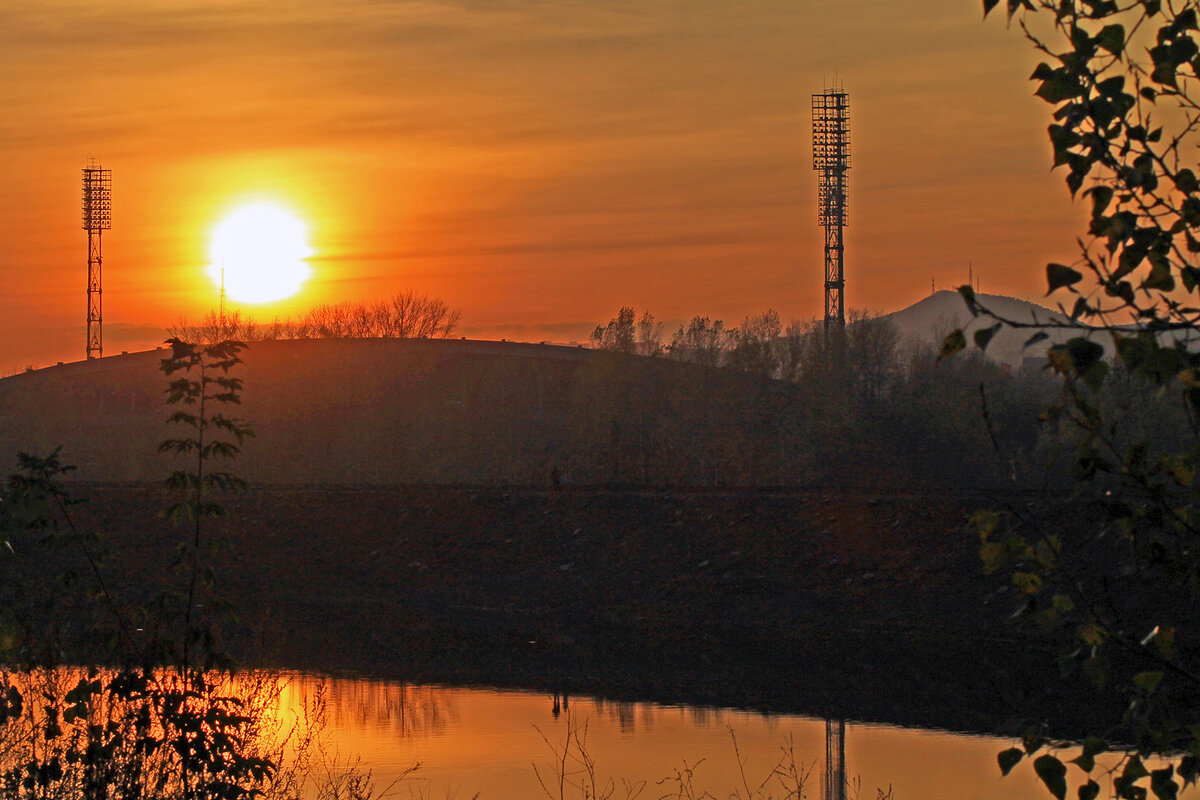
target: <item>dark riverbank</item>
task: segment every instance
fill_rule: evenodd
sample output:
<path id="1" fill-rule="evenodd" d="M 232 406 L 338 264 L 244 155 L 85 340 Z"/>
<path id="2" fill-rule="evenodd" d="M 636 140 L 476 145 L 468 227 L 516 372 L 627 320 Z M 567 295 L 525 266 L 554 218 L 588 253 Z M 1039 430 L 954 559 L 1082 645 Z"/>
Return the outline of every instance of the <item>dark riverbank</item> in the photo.
<path id="1" fill-rule="evenodd" d="M 498 685 L 634 699 L 736 706 L 973 731 L 1006 731 L 1053 699 L 1070 724 L 1084 722 L 1096 709 L 1056 676 L 1051 651 L 1027 637 L 1021 642 L 1007 618 L 1013 604 L 997 578 L 982 575 L 975 536 L 964 520 L 987 499 L 936 493 L 545 491 L 451 488 L 258 488 L 226 500 L 231 516 L 213 528 L 230 544 L 216 564 L 220 590 L 240 609 L 236 648 L 245 660 L 261 664 L 425 682 Z M 163 580 L 177 537 L 157 515 L 163 501 L 157 487 L 80 484 L 78 493 L 91 499 L 79 516 L 106 537 L 114 581 L 141 592 Z"/>

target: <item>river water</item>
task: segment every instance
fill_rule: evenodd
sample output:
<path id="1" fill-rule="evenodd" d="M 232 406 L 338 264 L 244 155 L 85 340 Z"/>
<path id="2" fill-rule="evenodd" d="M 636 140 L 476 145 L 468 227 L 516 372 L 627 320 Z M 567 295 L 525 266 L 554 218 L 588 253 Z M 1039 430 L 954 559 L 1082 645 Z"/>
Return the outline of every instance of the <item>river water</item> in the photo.
<path id="1" fill-rule="evenodd" d="M 479 798 L 501 800 L 546 797 L 543 782 L 552 797 L 585 797 L 581 783 L 613 798 L 677 796 L 690 768 L 692 796 L 743 797 L 765 782 L 763 797 L 784 797 L 784 786 L 770 776 L 784 758 L 809 776 L 803 796 L 817 800 L 822 797 L 827 726 L 823 719 L 732 710 L 614 702 L 582 697 L 557 698 L 538 693 L 430 686 L 294 675 L 279 698 L 282 718 L 293 719 L 318 698 L 324 698 L 326 750 L 370 768 L 377 791 L 390 788 L 389 796 L 401 798 Z M 995 755 L 1013 744 L 1007 739 L 849 722 L 845 726 L 845 762 L 851 797 L 873 800 L 890 790 L 896 800 L 984 800 L 1019 797 L 1050 797 L 1026 764 L 1001 779 Z"/>

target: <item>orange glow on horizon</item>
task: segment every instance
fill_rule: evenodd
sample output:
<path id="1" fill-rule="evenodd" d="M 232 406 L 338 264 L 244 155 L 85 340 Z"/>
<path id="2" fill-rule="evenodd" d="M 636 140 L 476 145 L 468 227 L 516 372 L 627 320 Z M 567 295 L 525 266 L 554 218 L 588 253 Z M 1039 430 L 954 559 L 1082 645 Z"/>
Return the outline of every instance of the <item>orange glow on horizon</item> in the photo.
<path id="1" fill-rule="evenodd" d="M 327 303 L 358 302 L 407 290 L 439 297 L 463 313 L 460 333 L 478 337 L 580 340 L 625 304 L 649 311 L 670 328 L 699 314 L 733 325 L 772 306 L 788 321 L 820 315 L 823 298 L 822 246 L 808 143 L 810 95 L 836 70 L 851 94 L 854 164 L 846 255 L 846 307 L 892 312 L 939 288 L 964 283 L 971 262 L 986 291 L 1040 300 L 1046 261 L 1071 262 L 1088 211 L 1070 200 L 1045 138 L 1048 110 L 1025 80 L 1037 57 L 1017 33 L 979 19 L 977 3 L 915 2 L 900 20 L 882 0 L 853 0 L 852 6 L 771 2 L 747 8 L 718 4 L 685 15 L 669 3 L 635 15 L 612 0 L 547 11 L 537 4 L 365 4 L 352 15 L 319 5 L 201 4 L 192 16 L 160 0 L 113 0 L 100 15 L 84 3 L 47 11 L 34 0 L 13 0 L 0 14 L 8 39 L 0 54 L 8 122 L 0 122 L 0 146 L 8 156 L 0 189 L 0 241 L 6 245 L 0 288 L 0 372 L 84 357 L 86 240 L 78 229 L 78 168 L 92 155 L 113 171 L 113 228 L 104 235 L 104 335 L 106 352 L 152 347 L 179 318 L 197 319 L 218 305 L 218 291 L 207 275 L 211 231 L 241 199 L 271 200 L 293 208 L 309 228 L 312 276 L 291 296 L 244 309 L 265 322 Z"/>

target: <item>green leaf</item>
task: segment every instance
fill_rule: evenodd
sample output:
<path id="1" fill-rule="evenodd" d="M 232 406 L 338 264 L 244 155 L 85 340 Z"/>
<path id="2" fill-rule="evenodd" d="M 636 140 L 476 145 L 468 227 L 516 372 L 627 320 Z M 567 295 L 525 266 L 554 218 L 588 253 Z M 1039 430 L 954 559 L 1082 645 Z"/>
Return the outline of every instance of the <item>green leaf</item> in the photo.
<path id="1" fill-rule="evenodd" d="M 1066 767 L 1058 758 L 1052 755 L 1046 754 L 1035 760 L 1034 765 L 1035 772 L 1050 792 L 1060 800 L 1064 800 L 1067 791 L 1066 776 Z"/>
<path id="2" fill-rule="evenodd" d="M 1010 21 L 1018 9 L 1023 8 L 1032 9 L 1031 0 L 1007 0 L 1007 15 Z"/>
<path id="3" fill-rule="evenodd" d="M 1079 638 L 1086 644 L 1090 646 L 1097 646 L 1103 644 L 1107 638 L 1107 633 L 1102 627 L 1095 623 L 1089 623 L 1082 626 L 1079 631 Z"/>
<path id="4" fill-rule="evenodd" d="M 1081 667 L 1084 674 L 1097 688 L 1104 689 L 1108 684 L 1108 665 L 1104 659 L 1097 657 L 1089 657 L 1082 662 Z"/>
<path id="5" fill-rule="evenodd" d="M 976 510 L 971 516 L 969 522 L 970 526 L 975 529 L 982 540 L 986 540 L 990 536 L 997 530 L 1000 522 L 1000 518 L 998 514 L 993 511 L 983 510 Z"/>
<path id="6" fill-rule="evenodd" d="M 1095 38 L 1095 43 L 1100 47 L 1115 55 L 1120 55 L 1124 48 L 1125 40 L 1125 30 L 1123 26 L 1119 24 L 1112 24 L 1103 28 Z"/>
<path id="7" fill-rule="evenodd" d="M 957 288 L 958 292 L 963 299 L 971 313 L 977 316 L 980 312 L 973 287 L 968 285 L 964 285 Z"/>
<path id="8" fill-rule="evenodd" d="M 1177 799 L 1179 786 L 1173 779 L 1174 773 L 1173 767 L 1169 766 L 1151 772 L 1151 788 L 1155 795 L 1162 800 L 1173 800 Z"/>
<path id="9" fill-rule="evenodd" d="M 1015 572 L 1012 576 L 1012 583 L 1026 595 L 1036 595 L 1041 591 L 1043 584 L 1041 577 L 1035 573 L 1025 572 Z"/>
<path id="10" fill-rule="evenodd" d="M 1108 364 L 1103 361 L 1099 361 L 1081 373 L 1081 378 L 1094 392 L 1099 392 L 1103 386 L 1104 382 L 1107 377 L 1109 370 Z"/>
<path id="11" fill-rule="evenodd" d="M 1200 181 L 1196 181 L 1196 175 L 1190 169 L 1184 168 L 1175 174 L 1175 185 L 1179 187 L 1181 192 L 1185 192 L 1191 194 L 1197 190 L 1200 190 Z"/>
<path id="12" fill-rule="evenodd" d="M 979 330 L 974 333 L 974 340 L 977 347 L 981 350 L 985 350 L 993 337 L 1002 328 L 1002 323 L 998 322 L 986 329 Z"/>
<path id="13" fill-rule="evenodd" d="M 1020 748 L 1013 747 L 999 753 L 997 759 L 1003 776 L 1007 776 L 1011 771 L 1023 758 L 1025 754 Z"/>
<path id="14" fill-rule="evenodd" d="M 1112 188 L 1107 186 L 1097 186 L 1087 191 L 1091 194 L 1093 202 L 1092 214 L 1093 218 L 1101 217 L 1110 203 L 1114 193 Z"/>
<path id="15" fill-rule="evenodd" d="M 1088 755 L 1093 756 L 1106 752 L 1108 748 L 1108 744 L 1105 740 L 1093 735 L 1085 738 L 1082 744 L 1083 753 Z"/>
<path id="16" fill-rule="evenodd" d="M 1184 201 L 1181 207 L 1181 214 L 1183 218 L 1188 224 L 1193 226 L 1200 225 L 1200 198 L 1189 196 Z"/>
<path id="17" fill-rule="evenodd" d="M 1066 348 L 1071 360 L 1072 366 L 1077 374 L 1082 375 L 1095 365 L 1100 362 L 1104 354 L 1104 348 L 1096 342 L 1077 336 L 1066 343 Z"/>
<path id="18" fill-rule="evenodd" d="M 1051 263 L 1047 265 L 1046 270 L 1048 289 L 1047 294 L 1052 293 L 1059 288 L 1066 286 L 1070 286 L 1082 280 L 1083 275 L 1079 272 L 1070 267 L 1055 263 Z"/>
<path id="19" fill-rule="evenodd" d="M 980 555 L 985 574 L 992 574 L 1004 563 L 1005 557 L 1005 551 L 1002 545 L 998 543 L 989 541 L 980 544 Z"/>
<path id="20" fill-rule="evenodd" d="M 1142 289 L 1147 290 L 1172 291 L 1175 287 L 1175 281 L 1170 269 L 1170 263 L 1164 258 L 1152 258 L 1151 271 L 1141 285 Z"/>
<path id="21" fill-rule="evenodd" d="M 1149 671 L 1140 673 L 1134 676 L 1133 680 L 1136 687 L 1143 693 L 1148 695 L 1154 693 L 1160 684 L 1164 674 L 1160 671 Z"/>
<path id="22" fill-rule="evenodd" d="M 1075 75 L 1065 67 L 1051 71 L 1052 75 L 1043 81 L 1035 93 L 1051 104 L 1056 104 L 1080 96 L 1084 91 L 1083 86 Z"/>
<path id="23" fill-rule="evenodd" d="M 1121 778 L 1131 781 L 1136 781 L 1149 776 L 1150 774 L 1139 757 L 1135 755 L 1130 758 L 1122 772 Z"/>
<path id="24" fill-rule="evenodd" d="M 1191 486 L 1195 478 L 1196 471 L 1193 460 L 1187 455 L 1172 454 L 1163 457 L 1160 462 L 1160 467 L 1164 472 L 1172 477 L 1178 486 L 1185 488 Z"/>
<path id="25" fill-rule="evenodd" d="M 1126 80 L 1123 76 L 1117 76 L 1102 81 L 1097 84 L 1097 90 L 1101 93 L 1103 97 L 1116 99 L 1121 98 Z M 1107 118 L 1102 121 L 1106 125 L 1111 121 Z M 1111 106 L 1104 106 L 1105 110 Z"/>
<path id="26" fill-rule="evenodd" d="M 1023 348 L 1027 348 L 1049 338 L 1049 334 L 1044 331 L 1039 331 L 1032 336 L 1024 343 Z"/>
<path id="27" fill-rule="evenodd" d="M 1153 643 L 1160 654 L 1165 658 L 1169 659 L 1173 657 L 1175 652 L 1175 629 L 1170 626 L 1156 626 L 1157 632 L 1153 639 Z"/>
<path id="28" fill-rule="evenodd" d="M 1133 305 L 1135 297 L 1134 291 L 1131 282 L 1122 280 L 1117 282 L 1115 286 L 1110 286 L 1106 287 L 1106 292 L 1112 296 L 1118 297 L 1127 305 Z"/>
<path id="29" fill-rule="evenodd" d="M 944 339 L 938 361 L 951 357 L 966 347 L 967 343 L 964 333 L 960 330 L 955 330 L 948 334 Z"/>

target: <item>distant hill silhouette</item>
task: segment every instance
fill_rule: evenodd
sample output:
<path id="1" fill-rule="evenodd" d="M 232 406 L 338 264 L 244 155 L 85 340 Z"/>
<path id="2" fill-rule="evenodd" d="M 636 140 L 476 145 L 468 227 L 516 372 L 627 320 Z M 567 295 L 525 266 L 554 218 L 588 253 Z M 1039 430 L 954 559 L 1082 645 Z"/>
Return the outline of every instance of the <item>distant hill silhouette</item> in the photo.
<path id="1" fill-rule="evenodd" d="M 998 368 L 986 359 L 958 359 L 952 364 L 934 364 L 927 345 L 893 369 L 891 349 L 860 352 L 851 365 L 832 364 L 816 351 L 792 354 L 807 361 L 790 383 L 765 377 L 762 371 L 715 367 L 572 346 L 450 339 L 336 339 L 253 341 L 238 372 L 245 382 L 243 405 L 237 412 L 258 432 L 232 469 L 250 481 L 265 484 L 596 486 L 685 487 L 849 486 L 902 488 L 979 486 L 1005 481 L 1011 471 L 991 442 L 993 433 L 1013 452 L 1033 453 L 1038 446 L 1042 386 Z M 164 349 L 60 365 L 0 379 L 0 474 L 11 469 L 18 450 L 42 454 L 62 445 L 64 462 L 78 466 L 77 478 L 92 481 L 159 481 L 181 463 L 157 452 L 158 442 L 180 434 L 163 424 L 172 410 L 164 404 L 165 377 L 158 368 Z M 959 296 L 946 291 L 890 316 L 905 337 L 935 345 L 956 324 L 972 331 L 987 321 L 971 321 Z M 1022 366 L 1022 346 L 1033 331 L 1001 331 L 988 355 L 1013 367 Z M 1054 313 L 1023 301 L 983 296 L 999 313 L 1039 321 L 1055 319 Z M 989 384 L 993 428 L 984 427 L 978 413 L 979 386 Z M 1050 341 L 1062 341 L 1068 332 L 1055 330 Z"/>
<path id="2" fill-rule="evenodd" d="M 459 340 L 403 339 L 314 339 L 252 342 L 237 373 L 246 381 L 242 407 L 235 412 L 252 423 L 257 433 L 232 469 L 253 482 L 284 484 L 400 484 L 431 483 L 552 485 L 556 478 L 565 484 L 748 485 L 796 482 L 795 436 L 786 426 L 797 408 L 792 385 L 694 365 L 566 346 Z M 18 449 L 42 454 L 62 445 L 64 462 L 78 465 L 77 478 L 102 481 L 160 481 L 178 463 L 156 452 L 159 440 L 179 434 L 163 424 L 170 412 L 162 396 L 167 380 L 157 368 L 164 349 L 60 365 L 0 379 L 0 455 L 10 462 Z"/>
<path id="3" fill-rule="evenodd" d="M 942 290 L 906 308 L 883 316 L 893 321 L 905 339 L 939 346 L 944 337 L 955 328 L 964 328 L 970 346 L 974 347 L 973 332 L 992 326 L 996 320 L 985 316 L 973 318 L 960 294 L 956 291 Z M 1051 327 L 1017 329 L 1005 325 L 992 339 L 987 349 L 987 355 L 999 363 L 1020 367 L 1026 358 L 1043 359 L 1047 348 L 1079 335 L 1077 331 Z M 1028 301 L 999 295 L 978 294 L 980 304 L 1002 317 L 1026 323 L 1066 323 L 1070 320 L 1061 313 Z M 1024 344 L 1039 330 L 1044 330 L 1049 337 L 1028 348 Z M 1110 354 L 1113 350 L 1111 337 L 1098 334 L 1095 338 Z"/>

